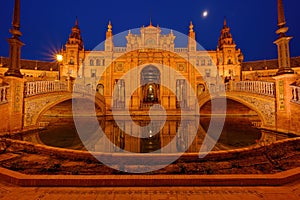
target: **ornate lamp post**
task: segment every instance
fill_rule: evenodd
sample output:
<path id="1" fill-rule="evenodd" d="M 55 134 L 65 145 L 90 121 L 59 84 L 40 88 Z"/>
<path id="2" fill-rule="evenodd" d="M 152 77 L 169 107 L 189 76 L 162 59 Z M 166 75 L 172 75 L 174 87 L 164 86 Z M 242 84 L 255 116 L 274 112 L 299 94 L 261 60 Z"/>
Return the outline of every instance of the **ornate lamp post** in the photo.
<path id="1" fill-rule="evenodd" d="M 58 74 L 59 72 L 58 76 L 58 80 L 62 79 L 60 78 L 61 74 L 61 64 L 63 60 L 63 56 L 61 54 L 57 54 L 56 57 L 57 62 L 58 66 Z"/>

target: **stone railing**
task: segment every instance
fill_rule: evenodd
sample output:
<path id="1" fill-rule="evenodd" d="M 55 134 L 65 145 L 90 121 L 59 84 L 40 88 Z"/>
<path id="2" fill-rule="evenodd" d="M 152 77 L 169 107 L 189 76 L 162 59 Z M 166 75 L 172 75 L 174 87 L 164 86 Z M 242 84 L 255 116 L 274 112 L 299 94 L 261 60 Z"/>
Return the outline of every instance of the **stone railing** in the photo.
<path id="1" fill-rule="evenodd" d="M 95 92 L 93 88 L 91 87 L 93 86 L 78 84 L 74 84 L 73 87 L 73 92 L 77 93 L 88 94 L 94 94 Z"/>
<path id="2" fill-rule="evenodd" d="M 300 104 L 300 86 L 291 86 L 292 90 L 293 97 L 291 101 L 296 103 Z"/>
<path id="3" fill-rule="evenodd" d="M 25 82 L 25 97 L 33 96 L 35 95 L 48 93 L 53 92 L 68 91 L 68 86 L 67 82 L 57 81 L 35 81 L 33 82 Z"/>
<path id="4" fill-rule="evenodd" d="M 83 96 L 87 95 L 92 96 L 97 96 L 97 98 L 101 100 L 103 102 L 105 102 L 105 100 L 104 96 L 99 93 L 95 91 L 96 90 L 92 88 L 92 86 L 87 85 L 83 85 L 79 83 L 73 85 L 73 91 L 71 92 L 79 94 Z"/>
<path id="5" fill-rule="evenodd" d="M 0 104 L 3 104 L 8 102 L 7 97 L 9 86 L 7 85 L 5 86 L 0 86 Z"/>
<path id="6" fill-rule="evenodd" d="M 188 52 L 188 48 L 175 48 L 174 51 L 178 53 L 187 52 Z"/>
<path id="7" fill-rule="evenodd" d="M 126 47 L 115 47 L 114 46 L 113 51 L 118 53 L 119 51 L 119 53 L 124 52 L 126 52 Z"/>
<path id="8" fill-rule="evenodd" d="M 239 82 L 233 82 L 232 87 L 229 87 L 229 91 L 244 92 L 254 93 L 257 94 L 264 95 L 272 97 L 275 97 L 275 83 L 271 82 L 253 81 L 243 81 Z"/>

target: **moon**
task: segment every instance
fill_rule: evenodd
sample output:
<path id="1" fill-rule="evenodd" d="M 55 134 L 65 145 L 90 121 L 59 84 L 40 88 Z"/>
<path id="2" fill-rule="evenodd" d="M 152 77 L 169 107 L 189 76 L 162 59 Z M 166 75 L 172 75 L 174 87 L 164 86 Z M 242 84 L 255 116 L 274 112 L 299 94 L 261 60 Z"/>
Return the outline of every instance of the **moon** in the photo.
<path id="1" fill-rule="evenodd" d="M 202 15 L 204 18 L 208 16 L 208 11 L 206 9 L 202 14 Z"/>

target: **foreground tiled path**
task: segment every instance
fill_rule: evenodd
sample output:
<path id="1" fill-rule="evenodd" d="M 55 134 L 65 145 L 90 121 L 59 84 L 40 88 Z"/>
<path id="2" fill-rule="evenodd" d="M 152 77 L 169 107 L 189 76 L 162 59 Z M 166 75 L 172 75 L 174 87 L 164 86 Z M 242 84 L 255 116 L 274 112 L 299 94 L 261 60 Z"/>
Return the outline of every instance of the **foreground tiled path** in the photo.
<path id="1" fill-rule="evenodd" d="M 209 200 L 213 199 L 222 200 L 257 200 L 261 199 L 270 200 L 300 200 L 300 180 L 291 184 L 279 187 L 150 187 L 144 188 L 140 187 L 130 188 L 65 188 L 57 188 L 53 187 L 49 188 L 45 187 L 44 188 L 30 187 L 28 188 L 16 186 L 9 184 L 0 180 L 0 199 L 7 200 L 59 200 L 63 199 L 72 200 L 111 200 L 109 199 L 118 200 L 163 200 L 177 200 L 181 199 L 186 200 Z"/>

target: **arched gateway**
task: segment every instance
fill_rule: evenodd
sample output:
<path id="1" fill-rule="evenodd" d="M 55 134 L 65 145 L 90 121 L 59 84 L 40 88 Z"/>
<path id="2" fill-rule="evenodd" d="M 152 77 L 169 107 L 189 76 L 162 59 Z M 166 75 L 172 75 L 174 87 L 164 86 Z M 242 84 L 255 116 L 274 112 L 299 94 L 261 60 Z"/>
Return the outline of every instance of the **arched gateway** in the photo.
<path id="1" fill-rule="evenodd" d="M 156 103 L 160 103 L 160 71 L 155 66 L 151 65 L 148 66 L 147 66 L 141 71 L 140 78 L 141 85 L 142 89 L 141 96 L 141 108 L 145 107 L 149 107 L 154 104 Z"/>

